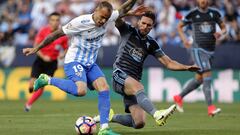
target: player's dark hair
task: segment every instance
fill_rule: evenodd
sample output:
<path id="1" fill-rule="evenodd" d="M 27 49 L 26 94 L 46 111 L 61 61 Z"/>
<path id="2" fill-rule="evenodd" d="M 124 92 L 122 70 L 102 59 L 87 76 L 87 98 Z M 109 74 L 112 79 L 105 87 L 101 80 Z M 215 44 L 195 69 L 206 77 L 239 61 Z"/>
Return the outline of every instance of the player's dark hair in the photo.
<path id="1" fill-rule="evenodd" d="M 155 23 L 156 19 L 155 21 L 156 17 L 154 13 L 155 12 L 150 11 L 148 11 L 144 13 L 141 17 L 144 17 L 142 16 L 147 17 L 153 20 L 154 25 Z"/>
<path id="2" fill-rule="evenodd" d="M 106 1 L 104 1 L 100 2 L 97 6 L 97 8 L 107 8 L 111 13 L 113 9 L 113 8 L 111 4 L 110 3 Z"/>
<path id="3" fill-rule="evenodd" d="M 55 16 L 59 16 L 60 18 L 61 14 L 57 12 L 54 12 L 50 14 L 49 13 L 48 17 Z"/>

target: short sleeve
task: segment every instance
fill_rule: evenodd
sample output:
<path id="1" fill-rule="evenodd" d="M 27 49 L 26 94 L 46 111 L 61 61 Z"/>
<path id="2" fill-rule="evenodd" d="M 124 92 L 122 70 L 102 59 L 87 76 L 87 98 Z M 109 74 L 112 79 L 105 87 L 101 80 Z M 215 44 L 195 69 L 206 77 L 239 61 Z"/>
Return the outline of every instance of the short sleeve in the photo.
<path id="1" fill-rule="evenodd" d="M 111 15 L 111 16 L 108 21 L 111 22 L 116 21 L 118 19 L 119 15 L 119 11 L 118 10 L 114 10 Z"/>
<path id="2" fill-rule="evenodd" d="M 193 11 L 189 11 L 191 12 L 188 12 L 182 20 L 182 22 L 186 25 L 193 23 L 192 22 Z"/>
<path id="3" fill-rule="evenodd" d="M 222 18 L 221 14 L 217 9 L 216 11 L 216 21 L 219 26 L 223 21 L 222 20 Z"/>
<path id="4" fill-rule="evenodd" d="M 130 29 L 132 28 L 131 25 L 130 25 L 124 21 L 120 24 L 122 25 L 117 25 L 119 26 L 115 25 L 118 30 L 119 31 L 121 35 L 123 35 L 131 31 Z M 121 21 L 122 21 L 122 20 L 121 19 Z"/>
<path id="5" fill-rule="evenodd" d="M 165 54 L 162 50 L 161 48 L 157 49 L 153 52 L 153 55 L 157 58 L 159 58 L 165 55 Z"/>
<path id="6" fill-rule="evenodd" d="M 91 21 L 88 16 L 80 16 L 78 17 L 77 17 L 72 20 L 68 23 L 62 27 L 63 32 L 67 35 L 74 35 L 86 30 L 90 29 L 91 27 L 91 25 L 89 25 Z"/>
<path id="7" fill-rule="evenodd" d="M 152 55 L 156 58 L 159 58 L 165 55 L 165 54 L 159 45 L 155 40 L 152 40 L 150 43 L 150 45 L 149 50 Z"/>

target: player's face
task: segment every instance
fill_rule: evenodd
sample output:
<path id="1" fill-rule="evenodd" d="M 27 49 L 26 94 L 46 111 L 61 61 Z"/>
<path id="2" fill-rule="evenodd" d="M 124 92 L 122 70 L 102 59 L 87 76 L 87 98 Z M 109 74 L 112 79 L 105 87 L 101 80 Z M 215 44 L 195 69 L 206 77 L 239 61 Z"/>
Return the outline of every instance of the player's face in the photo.
<path id="1" fill-rule="evenodd" d="M 49 23 L 50 27 L 54 30 L 57 30 L 60 24 L 60 16 L 53 15 L 49 17 Z"/>
<path id="2" fill-rule="evenodd" d="M 153 27 L 154 23 L 152 19 L 144 16 L 142 17 L 141 18 L 138 22 L 138 28 L 141 35 L 145 36 L 150 32 Z"/>
<path id="3" fill-rule="evenodd" d="M 208 6 L 208 0 L 197 0 L 198 6 L 202 9 L 206 9 Z"/>
<path id="4" fill-rule="evenodd" d="M 100 27 L 104 25 L 108 20 L 110 17 L 112 13 L 113 12 L 108 12 L 110 11 L 106 8 L 104 7 L 102 8 L 98 8 L 95 10 L 93 19 L 96 25 L 96 26 Z"/>

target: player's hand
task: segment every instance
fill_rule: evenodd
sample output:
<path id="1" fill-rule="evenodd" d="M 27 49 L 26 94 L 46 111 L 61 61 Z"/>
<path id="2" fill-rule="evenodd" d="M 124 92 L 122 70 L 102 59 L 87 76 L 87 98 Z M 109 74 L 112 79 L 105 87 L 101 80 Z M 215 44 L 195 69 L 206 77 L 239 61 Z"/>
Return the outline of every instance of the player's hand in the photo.
<path id="1" fill-rule="evenodd" d="M 149 8 L 143 5 L 138 6 L 136 9 L 132 10 L 131 10 L 127 13 L 130 15 L 136 16 L 140 16 L 144 14 L 145 12 L 150 11 L 151 11 Z"/>
<path id="2" fill-rule="evenodd" d="M 187 69 L 188 71 L 195 72 L 199 71 L 201 69 L 196 65 L 190 65 L 192 66 L 188 66 Z"/>
<path id="3" fill-rule="evenodd" d="M 37 52 L 37 49 L 35 48 L 24 48 L 23 50 L 23 54 L 27 56 L 33 54 Z"/>

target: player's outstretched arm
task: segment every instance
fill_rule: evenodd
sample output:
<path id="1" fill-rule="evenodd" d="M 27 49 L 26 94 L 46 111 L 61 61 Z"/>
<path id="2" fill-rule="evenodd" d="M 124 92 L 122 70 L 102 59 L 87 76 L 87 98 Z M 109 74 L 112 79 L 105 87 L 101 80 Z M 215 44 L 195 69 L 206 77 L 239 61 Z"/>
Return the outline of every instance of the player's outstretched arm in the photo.
<path id="1" fill-rule="evenodd" d="M 121 18 L 126 15 L 129 10 L 133 7 L 137 0 L 129 0 L 127 1 L 121 5 L 119 9 L 118 8 L 119 14 L 119 18 Z"/>
<path id="2" fill-rule="evenodd" d="M 164 65 L 164 66 L 170 70 L 181 71 L 190 71 L 195 72 L 201 69 L 197 66 L 195 65 L 186 65 L 176 62 L 178 61 L 173 60 L 166 55 L 165 55 L 157 59 Z"/>
<path id="3" fill-rule="evenodd" d="M 57 30 L 46 37 L 46 39 L 45 39 L 38 45 L 33 48 L 25 48 L 23 49 L 23 53 L 27 56 L 35 53 L 41 49 L 42 48 L 46 46 L 52 42 L 60 37 L 65 35 L 65 33 L 61 30 L 63 29 L 58 29 L 60 30 Z"/>

